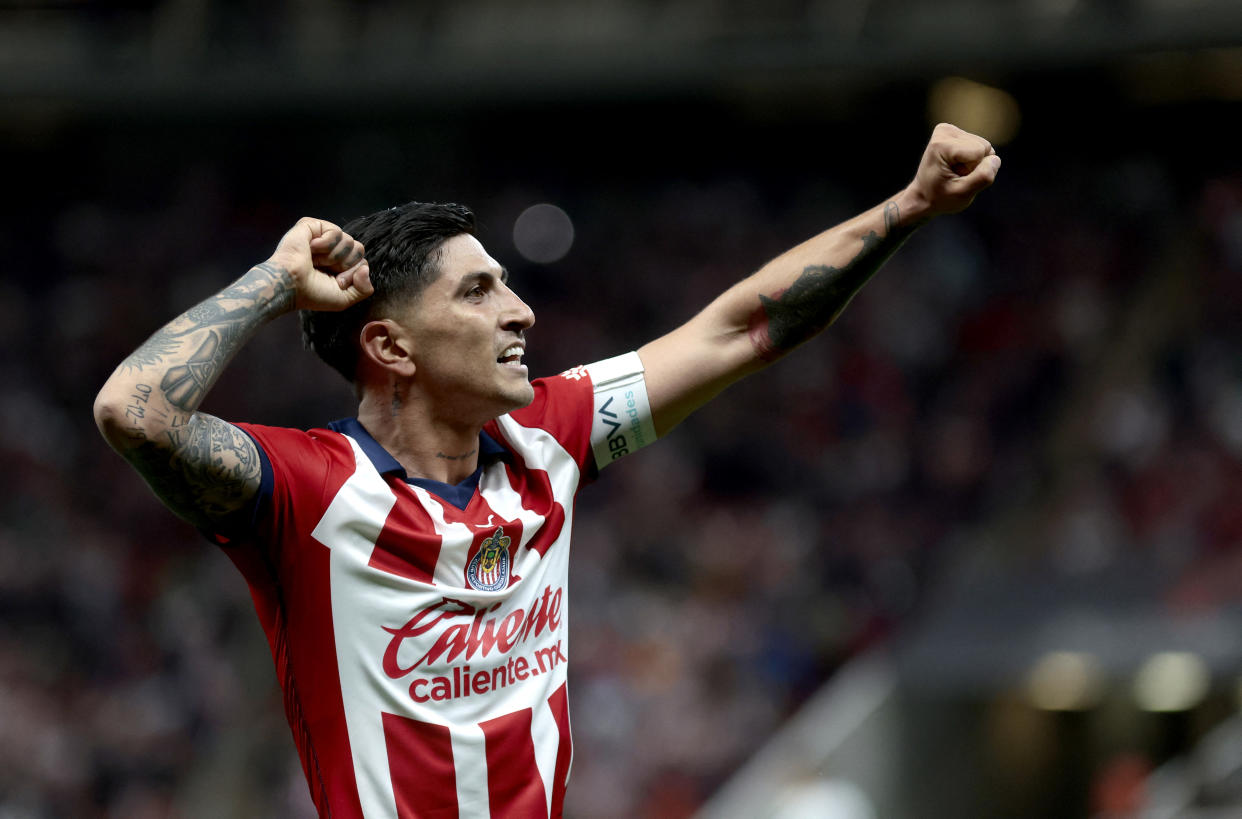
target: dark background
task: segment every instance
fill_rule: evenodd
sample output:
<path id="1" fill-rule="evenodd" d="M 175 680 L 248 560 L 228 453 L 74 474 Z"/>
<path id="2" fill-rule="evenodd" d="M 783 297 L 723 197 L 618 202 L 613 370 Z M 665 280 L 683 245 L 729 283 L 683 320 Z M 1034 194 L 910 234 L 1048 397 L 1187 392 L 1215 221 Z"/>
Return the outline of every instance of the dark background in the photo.
<path id="1" fill-rule="evenodd" d="M 526 358 L 536 376 L 626 351 L 685 320 L 720 291 L 788 246 L 888 197 L 908 181 L 939 112 L 928 102 L 944 77 L 964 77 L 1005 93 L 1021 118 L 998 144 L 1002 176 L 966 213 L 924 227 L 825 336 L 727 393 L 653 449 L 610 468 L 579 506 L 571 629 L 575 761 L 567 813 L 582 817 L 691 815 L 838 670 L 860 657 L 891 656 L 904 701 L 900 780 L 872 800 L 906 816 L 1101 816 L 1142 798 L 1152 770 L 1191 753 L 1236 712 L 1242 660 L 1236 637 L 1242 576 L 1242 335 L 1242 164 L 1236 151 L 1242 83 L 1242 12 L 1232 3 L 745 3 L 245 3 L 0 4 L 0 145 L 6 194 L 0 235 L 8 281 L 0 303 L 4 484 L 0 573 L 0 814 L 19 816 L 308 815 L 309 803 L 246 587 L 224 557 L 161 507 L 93 429 L 89 404 L 113 367 L 163 322 L 261 261 L 301 214 L 338 221 L 411 199 L 463 201 L 479 213 L 482 239 L 538 315 Z M 309 426 L 352 412 L 349 388 L 298 346 L 296 322 L 282 318 L 241 354 L 203 408 L 226 419 Z M 1131 680 L 1160 651 L 1195 658 L 1210 680 L 1187 706 L 1156 716 L 1135 705 Z M 1032 668 L 1055 650 L 1093 658 L 1099 688 L 1073 707 L 1042 709 L 1027 695 Z M 574 222 L 574 246 L 556 263 L 527 262 L 513 245 L 516 216 L 541 201 L 561 206 Z"/>

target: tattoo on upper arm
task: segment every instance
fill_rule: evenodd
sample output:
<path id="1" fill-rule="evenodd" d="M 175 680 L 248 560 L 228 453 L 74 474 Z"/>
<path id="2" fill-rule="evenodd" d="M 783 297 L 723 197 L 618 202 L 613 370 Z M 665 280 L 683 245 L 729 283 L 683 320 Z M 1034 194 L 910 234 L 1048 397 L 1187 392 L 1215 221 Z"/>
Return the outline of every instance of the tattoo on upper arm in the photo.
<path id="1" fill-rule="evenodd" d="M 184 416 L 176 415 L 159 440 L 145 440 L 127 452 L 126 456 L 168 506 L 196 525 L 208 525 L 241 508 L 252 499 L 261 482 L 261 463 L 257 447 L 245 433 L 233 425 L 202 412 Z"/>
<path id="2" fill-rule="evenodd" d="M 748 330 L 752 344 L 761 359 L 772 361 L 812 337 L 832 323 L 858 291 L 912 232 L 911 228 L 899 229 L 900 211 L 895 202 L 887 202 L 882 211 L 887 235 L 882 237 L 872 230 L 862 238 L 862 248 L 850 262 L 840 268 L 829 265 L 808 265 L 789 287 L 770 295 L 758 295 L 760 304 L 751 315 Z"/>

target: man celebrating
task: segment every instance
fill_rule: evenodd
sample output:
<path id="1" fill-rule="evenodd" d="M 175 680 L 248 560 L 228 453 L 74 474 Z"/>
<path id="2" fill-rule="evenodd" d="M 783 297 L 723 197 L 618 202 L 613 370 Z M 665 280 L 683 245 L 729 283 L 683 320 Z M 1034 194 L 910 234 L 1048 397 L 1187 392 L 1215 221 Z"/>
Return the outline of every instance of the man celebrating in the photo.
<path id="1" fill-rule="evenodd" d="M 863 284 L 919 225 L 938 215 L 962 210 L 994 180 L 1001 162 L 987 141 L 944 123 L 936 127 L 911 183 L 888 201 L 795 247 L 726 291 L 682 326 L 632 352 L 531 382 L 522 359 L 535 315 L 508 285 L 505 270 L 474 237 L 473 214 L 460 206 L 411 203 L 354 220 L 343 229 L 320 219 L 303 218 L 282 238 L 271 258 L 159 330 L 120 365 L 95 400 L 95 418 L 106 439 L 134 466 L 168 507 L 215 538 L 244 575 L 269 641 L 288 718 L 315 804 L 323 817 L 560 816 L 572 757 L 566 686 L 569 544 L 576 495 L 605 465 L 654 441 L 734 381 L 773 362 L 832 323 Z M 308 431 L 224 422 L 197 409 L 225 365 L 263 324 L 297 308 L 307 345 L 355 385 L 358 416 Z"/>

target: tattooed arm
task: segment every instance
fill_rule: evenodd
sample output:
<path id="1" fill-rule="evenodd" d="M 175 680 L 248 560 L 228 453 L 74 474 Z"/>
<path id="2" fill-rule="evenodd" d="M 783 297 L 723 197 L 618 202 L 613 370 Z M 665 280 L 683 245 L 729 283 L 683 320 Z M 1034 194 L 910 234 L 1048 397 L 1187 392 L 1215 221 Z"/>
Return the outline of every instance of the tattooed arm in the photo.
<path id="1" fill-rule="evenodd" d="M 936 127 L 912 182 L 891 199 L 791 249 L 721 295 L 697 316 L 672 332 L 638 350 L 645 367 L 648 393 L 658 434 L 664 434 L 734 381 L 771 363 L 828 327 L 865 283 L 919 226 L 939 214 L 961 211 L 994 179 L 1001 163 L 987 141 L 945 123 Z"/>
<path id="2" fill-rule="evenodd" d="M 271 259 L 255 267 L 225 289 L 172 320 L 123 361 L 97 395 L 94 408 L 96 422 L 107 441 L 142 475 L 158 497 L 173 511 L 195 525 L 206 528 L 250 503 L 259 487 L 261 474 L 258 452 L 252 440 L 236 427 L 197 409 L 227 363 L 261 326 L 279 315 L 299 308 L 341 310 L 372 293 L 362 246 L 330 222 L 303 218 L 283 237 Z"/>

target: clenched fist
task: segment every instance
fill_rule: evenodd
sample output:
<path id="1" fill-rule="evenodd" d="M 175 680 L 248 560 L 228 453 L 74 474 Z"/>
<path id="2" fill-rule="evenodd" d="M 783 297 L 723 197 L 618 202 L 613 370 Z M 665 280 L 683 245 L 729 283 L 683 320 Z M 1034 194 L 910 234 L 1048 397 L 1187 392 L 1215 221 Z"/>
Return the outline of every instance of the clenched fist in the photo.
<path id="1" fill-rule="evenodd" d="M 338 312 L 372 295 L 373 291 L 363 245 L 334 224 L 324 220 L 304 216 L 282 238 L 268 263 L 286 273 L 295 290 L 295 308 Z"/>
<path id="2" fill-rule="evenodd" d="M 914 178 L 906 190 L 926 208 L 926 216 L 958 212 L 966 208 L 977 194 L 992 184 L 1000 168 L 1001 160 L 987 140 L 947 123 L 942 123 L 936 126 L 925 150 Z"/>

